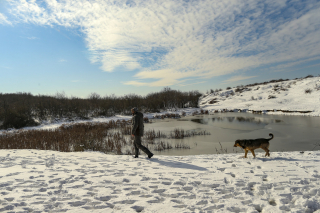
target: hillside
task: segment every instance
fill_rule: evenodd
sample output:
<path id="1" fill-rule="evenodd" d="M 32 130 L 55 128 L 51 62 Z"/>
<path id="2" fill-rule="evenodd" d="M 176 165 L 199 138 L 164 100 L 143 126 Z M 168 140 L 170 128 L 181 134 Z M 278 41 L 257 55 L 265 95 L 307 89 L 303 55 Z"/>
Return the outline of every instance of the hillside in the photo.
<path id="1" fill-rule="evenodd" d="M 225 111 L 237 111 L 241 110 L 242 111 L 258 113 L 279 114 L 320 116 L 320 77 L 307 77 L 293 80 L 280 80 L 244 86 L 240 86 L 203 95 L 199 99 L 199 106 L 205 110 L 210 112 Z"/>

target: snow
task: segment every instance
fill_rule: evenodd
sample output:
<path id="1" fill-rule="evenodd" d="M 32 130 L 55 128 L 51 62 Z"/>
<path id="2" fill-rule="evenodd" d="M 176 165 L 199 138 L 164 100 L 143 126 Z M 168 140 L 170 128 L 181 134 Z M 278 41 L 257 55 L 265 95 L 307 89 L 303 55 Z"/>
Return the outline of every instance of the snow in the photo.
<path id="1" fill-rule="evenodd" d="M 271 152 L 271 157 L 263 157 L 263 153 L 257 153 L 255 160 L 250 154 L 246 159 L 242 157 L 244 153 L 213 155 L 181 156 L 155 156 L 151 160 L 142 155 L 137 159 L 124 155 L 108 155 L 97 152 L 80 152 L 66 153 L 44 150 L 0 150 L 0 212 L 285 212 L 320 212 L 320 151 L 294 152 Z"/>
<path id="2" fill-rule="evenodd" d="M 320 116 L 320 77 L 313 77 L 309 78 L 304 78 L 286 81 L 246 87 L 249 90 L 245 90 L 242 92 L 236 92 L 236 88 L 221 91 L 217 93 L 206 94 L 200 98 L 199 103 L 200 107 L 211 112 L 216 110 L 220 111 L 225 109 L 232 110 L 259 111 L 269 114 L 305 115 L 314 116 Z M 311 90 L 311 93 L 306 93 L 307 88 Z M 310 113 L 301 113 L 299 112 L 311 111 Z M 270 98 L 270 96 L 274 96 L 276 98 Z M 285 111 L 293 111 L 292 113 Z M 216 104 L 212 102 L 217 101 Z"/>

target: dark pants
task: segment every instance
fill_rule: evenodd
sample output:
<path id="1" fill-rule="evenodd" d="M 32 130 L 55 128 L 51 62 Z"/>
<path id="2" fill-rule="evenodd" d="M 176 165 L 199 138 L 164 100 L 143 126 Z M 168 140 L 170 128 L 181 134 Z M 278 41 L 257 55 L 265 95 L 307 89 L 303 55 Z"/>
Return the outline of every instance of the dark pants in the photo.
<path id="1" fill-rule="evenodd" d="M 146 147 L 141 144 L 141 136 L 136 136 L 135 134 L 134 139 L 135 155 L 136 156 L 140 155 L 139 154 L 139 149 L 140 149 L 148 155 L 148 156 L 152 154 Z"/>

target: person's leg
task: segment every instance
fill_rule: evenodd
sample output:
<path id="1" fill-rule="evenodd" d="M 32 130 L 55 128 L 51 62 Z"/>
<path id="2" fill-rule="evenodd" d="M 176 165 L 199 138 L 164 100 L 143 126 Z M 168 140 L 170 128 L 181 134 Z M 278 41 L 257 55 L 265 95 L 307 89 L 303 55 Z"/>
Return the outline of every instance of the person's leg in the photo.
<path id="1" fill-rule="evenodd" d="M 135 153 L 135 157 L 138 157 L 139 153 L 139 146 L 138 148 L 137 144 L 136 140 L 137 142 L 136 137 L 134 137 L 134 141 L 133 145 L 134 143 Z M 141 142 L 140 141 L 140 143 L 141 143 Z"/>
<path id="2" fill-rule="evenodd" d="M 135 145 L 149 156 L 152 156 L 153 155 L 146 147 L 141 144 L 141 136 L 135 136 Z"/>

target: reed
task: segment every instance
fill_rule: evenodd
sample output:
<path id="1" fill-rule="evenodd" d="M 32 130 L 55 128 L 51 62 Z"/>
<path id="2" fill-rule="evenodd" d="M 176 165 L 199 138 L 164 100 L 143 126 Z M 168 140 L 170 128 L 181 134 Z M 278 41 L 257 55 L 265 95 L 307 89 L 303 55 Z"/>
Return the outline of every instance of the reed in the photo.
<path id="1" fill-rule="evenodd" d="M 57 129 L 47 130 L 36 130 L 18 131 L 10 133 L 4 133 L 0 138 L 0 149 L 29 149 L 52 150 L 64 152 L 81 151 L 89 150 L 96 151 L 100 151 L 106 153 L 112 152 L 117 154 L 121 154 L 121 148 L 128 144 L 128 140 L 124 138 L 123 134 L 120 132 L 113 132 L 109 130 L 123 127 L 128 123 L 125 121 L 108 121 L 110 122 L 98 123 L 82 123 L 70 125 L 63 125 Z"/>
<path id="2" fill-rule="evenodd" d="M 211 133 L 204 131 L 206 130 L 202 131 L 198 131 L 198 132 L 194 130 L 185 131 L 185 130 L 177 128 L 176 128 L 171 132 L 170 133 L 169 137 L 175 139 L 182 139 L 186 137 L 190 137 L 202 135 L 210 135 Z"/>
<path id="3" fill-rule="evenodd" d="M 123 154 L 134 154 L 133 138 L 131 136 L 131 130 L 130 121 L 121 120 L 115 121 L 112 120 L 108 122 L 95 123 L 89 122 L 73 124 L 65 124 L 56 129 L 46 130 L 22 130 L 6 132 L 0 135 L 0 149 L 28 149 L 53 150 L 63 152 L 76 152 L 89 150 L 94 151 L 98 151 L 106 153 Z M 149 150 L 162 151 L 175 148 L 180 149 L 190 149 L 190 146 L 181 142 L 175 144 L 174 146 L 167 142 L 160 140 L 165 138 L 176 139 L 181 139 L 198 135 L 206 135 L 211 134 L 204 131 L 197 132 L 195 131 L 186 131 L 182 129 L 175 129 L 170 134 L 166 134 L 160 131 L 152 130 L 145 131 L 143 139 L 143 144 L 151 149 Z"/>

